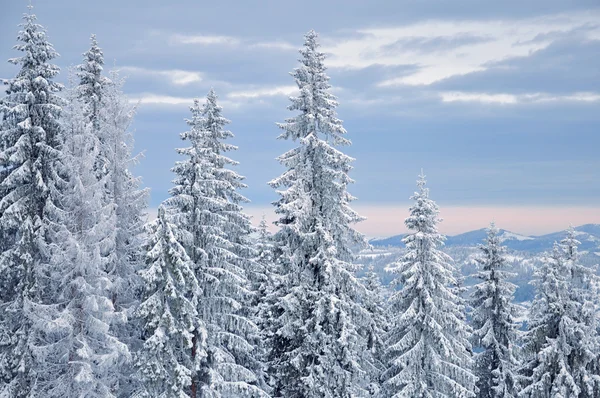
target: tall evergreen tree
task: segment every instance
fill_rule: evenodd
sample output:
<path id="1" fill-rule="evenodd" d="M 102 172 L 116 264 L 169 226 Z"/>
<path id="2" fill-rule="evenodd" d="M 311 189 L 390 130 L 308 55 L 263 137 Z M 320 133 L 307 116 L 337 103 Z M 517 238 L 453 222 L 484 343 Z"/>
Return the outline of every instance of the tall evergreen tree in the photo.
<path id="1" fill-rule="evenodd" d="M 257 229 L 258 235 L 255 244 L 255 266 L 250 274 L 249 278 L 251 282 L 251 286 L 254 296 L 252 307 L 261 306 L 268 291 L 273 284 L 272 278 L 274 249 L 273 244 L 273 237 L 269 230 L 264 214 Z"/>
<path id="2" fill-rule="evenodd" d="M 300 65 L 292 74 L 301 94 L 292 98 L 288 109 L 300 113 L 278 125 L 283 131 L 280 137 L 298 142 L 299 146 L 280 156 L 278 160 L 287 170 L 270 183 L 278 192 L 280 198 L 275 204 L 280 229 L 274 236 L 276 259 L 281 282 L 273 293 L 267 334 L 270 340 L 269 364 L 274 396 L 291 398 L 334 397 L 358 397 L 367 395 L 368 377 L 359 354 L 366 349 L 366 342 L 360 332 L 370 324 L 368 312 L 361 306 L 360 299 L 365 290 L 354 274 L 353 249 L 366 245 L 363 236 L 353 229 L 351 225 L 363 219 L 348 206 L 354 198 L 347 192 L 347 187 L 352 181 L 348 175 L 353 159 L 336 149 L 331 145 L 349 145 L 342 123 L 336 116 L 337 101 L 329 91 L 330 86 L 324 63 L 325 55 L 318 50 L 317 35 L 313 30 L 306 34 L 304 46 L 300 51 Z"/>
<path id="3" fill-rule="evenodd" d="M 97 179 L 94 168 L 94 162 L 100 150 L 100 143 L 93 131 L 93 124 L 84 115 L 85 104 L 73 93 L 76 89 L 68 94 L 68 105 L 64 108 L 62 124 L 65 140 L 62 152 L 68 180 L 60 198 L 64 223 L 55 245 L 50 263 L 52 280 L 57 282 L 56 298 L 46 309 L 49 315 L 36 314 L 43 333 L 39 333 L 35 350 L 38 361 L 39 374 L 33 396 L 56 397 L 82 396 L 91 397 L 117 397 L 121 372 L 130 355 L 127 346 L 116 337 L 111 327 L 117 320 L 123 320 L 124 316 L 115 310 L 110 295 L 111 281 L 106 269 L 106 257 L 102 256 L 102 249 L 110 239 L 112 226 L 112 206 L 103 203 L 105 181 Z"/>
<path id="4" fill-rule="evenodd" d="M 380 392 L 380 379 L 381 373 L 385 370 L 385 366 L 382 360 L 385 353 L 384 338 L 388 329 L 388 316 L 386 308 L 386 288 L 381 284 L 380 275 L 375 271 L 373 266 L 370 265 L 361 281 L 366 289 L 363 299 L 363 307 L 371 314 L 371 323 L 367 329 L 363 332 L 367 340 L 367 349 L 364 353 L 366 368 L 370 376 L 371 383 L 369 389 L 370 395 L 378 397 Z"/>
<path id="5" fill-rule="evenodd" d="M 570 229 L 565 240 L 555 245 L 552 253 L 546 256 L 542 266 L 536 273 L 536 295 L 530 311 L 528 330 L 524 340 L 525 360 L 522 370 L 522 389 L 519 396 L 526 397 L 597 397 L 599 376 L 593 372 L 593 361 L 599 351 L 595 309 L 591 295 L 594 275 L 590 269 L 579 264 L 577 250 L 579 243 L 576 239 L 574 230 Z"/>
<path id="6" fill-rule="evenodd" d="M 600 358 L 600 334 L 598 330 L 600 326 L 600 319 L 597 306 L 599 298 L 597 295 L 600 284 L 600 279 L 591 267 L 586 267 L 580 263 L 578 248 L 581 243 L 576 238 L 577 231 L 571 225 L 566 232 L 566 237 L 560 242 L 563 253 L 568 266 L 571 279 L 570 286 L 570 293 L 574 300 L 580 304 L 579 319 L 584 326 L 584 330 L 589 330 L 588 341 L 579 346 L 573 347 L 577 352 L 575 354 L 578 358 L 575 362 L 579 365 L 574 373 L 576 381 L 583 386 L 581 396 L 586 398 L 600 396 L 600 371 L 597 367 L 597 362 Z"/>
<path id="7" fill-rule="evenodd" d="M 141 273 L 144 281 L 144 300 L 138 309 L 137 314 L 143 321 L 143 329 L 145 337 L 144 345 L 137 355 L 136 366 L 143 385 L 141 396 L 156 398 L 189 398 L 193 378 L 200 361 L 206 356 L 206 352 L 197 350 L 192 356 L 193 337 L 206 340 L 206 335 L 195 333 L 204 330 L 198 319 L 197 308 L 200 290 L 198 281 L 194 272 L 194 264 L 177 238 L 176 226 L 169 222 L 162 205 L 158 211 L 158 218 L 149 226 L 150 236 L 147 246 L 147 268 Z"/>
<path id="8" fill-rule="evenodd" d="M 454 292 L 457 285 L 456 272 L 451 258 L 440 250 L 445 238 L 437 229 L 439 210 L 437 205 L 429 196 L 425 176 L 421 174 L 418 181 L 419 190 L 411 197 L 415 202 L 405 223 L 410 232 L 403 239 L 407 249 L 401 260 L 389 266 L 389 270 L 399 275 L 394 282 L 402 288 L 390 297 L 390 329 L 386 338 L 387 351 L 386 356 L 387 368 L 383 375 L 385 396 L 395 398 L 474 397 L 476 377 L 471 372 L 472 364 L 469 329 L 465 321 L 465 309 L 462 299 Z"/>
<path id="9" fill-rule="evenodd" d="M 53 224 L 59 219 L 57 199 L 58 181 L 57 163 L 60 159 L 61 140 L 59 123 L 62 101 L 57 95 L 62 86 L 52 80 L 60 71 L 51 61 L 59 55 L 47 40 L 44 28 L 36 22 L 36 16 L 29 11 L 25 16 L 15 49 L 24 53 L 21 57 L 10 59 L 11 63 L 20 67 L 16 77 L 7 81 L 6 96 L 0 102 L 0 112 L 3 116 L 0 126 L 0 195 L 0 235 L 3 239 L 3 251 L 0 257 L 1 302 L 0 307 L 0 396 L 21 397 L 28 396 L 37 379 L 35 363 L 32 352 L 35 337 L 34 324 L 36 305 L 49 301 L 50 289 L 46 289 L 48 256 L 53 237 Z"/>
<path id="10" fill-rule="evenodd" d="M 140 159 L 141 155 L 133 155 L 133 135 L 129 129 L 137 109 L 130 104 L 123 92 L 124 81 L 117 71 L 110 72 L 110 78 L 103 75 L 104 67 L 104 56 L 95 36 L 91 35 L 91 48 L 83 54 L 83 63 L 77 66 L 79 81 L 77 95 L 84 105 L 83 111 L 86 119 L 91 123 L 93 132 L 101 144 L 94 165 L 98 179 L 105 181 L 104 204 L 114 209 L 110 217 L 114 226 L 111 240 L 105 245 L 102 255 L 107 257 L 107 267 L 113 279 L 113 301 L 120 309 L 132 309 L 136 301 L 135 293 L 139 287 L 139 279 L 136 274 L 142 258 L 140 249 L 144 240 L 144 225 L 146 217 L 148 190 L 140 189 L 141 179 L 132 174 L 131 169 Z"/>
<path id="11" fill-rule="evenodd" d="M 502 244 L 497 228 L 493 224 L 489 227 L 485 245 L 480 245 L 481 256 L 476 258 L 480 271 L 474 275 L 481 282 L 474 287 L 471 303 L 474 310 L 472 315 L 473 335 L 473 343 L 475 347 L 479 347 L 483 350 L 476 354 L 474 371 L 478 378 L 477 386 L 479 391 L 477 396 L 483 398 L 508 398 L 517 396 L 516 370 L 517 364 L 514 352 L 518 326 L 514 320 L 518 313 L 516 306 L 512 304 L 513 296 L 516 286 L 506 280 L 511 275 L 504 270 L 507 266 L 505 257 L 506 249 Z"/>
<path id="12" fill-rule="evenodd" d="M 84 107 L 83 111 L 85 116 L 92 124 L 92 131 L 98 135 L 101 127 L 100 112 L 103 106 L 103 92 L 106 86 L 110 84 L 110 80 L 106 77 L 102 75 L 104 64 L 104 56 L 102 50 L 98 45 L 96 35 L 91 35 L 91 48 L 83 54 L 84 58 L 82 64 L 77 66 L 77 74 L 80 80 L 77 90 L 78 97 L 84 103 Z"/>
<path id="13" fill-rule="evenodd" d="M 207 330 L 196 330 L 192 352 L 206 351 L 207 355 L 201 360 L 197 373 L 192 380 L 192 396 L 213 397 L 227 397 L 262 396 L 266 395 L 258 386 L 258 377 L 248 366 L 247 358 L 252 355 L 253 348 L 246 337 L 257 333 L 257 327 L 247 316 L 244 303 L 251 295 L 248 284 L 247 275 L 253 253 L 249 236 L 252 229 L 249 217 L 242 212 L 241 204 L 248 200 L 237 191 L 244 186 L 243 177 L 226 167 L 238 164 L 223 154 L 237 148 L 222 141 L 234 135 L 223 127 L 230 122 L 222 116 L 215 92 L 211 89 L 203 106 L 197 99 L 191 108 L 192 118 L 187 121 L 191 129 L 181 135 L 182 139 L 190 142 L 191 146 L 177 151 L 187 159 L 177 162 L 173 170 L 177 174 L 168 203 L 170 216 L 180 231 L 178 238 L 194 264 L 194 269 L 200 285 L 201 297 L 198 303 L 198 314 Z M 199 334 L 207 334 L 207 339 L 201 339 Z"/>
<path id="14" fill-rule="evenodd" d="M 124 80 L 119 75 L 117 71 L 110 72 L 110 78 L 104 76 L 104 58 L 102 50 L 98 45 L 95 35 L 91 35 L 91 48 L 83 54 L 83 62 L 77 66 L 77 75 L 80 81 L 76 89 L 77 98 L 83 105 L 83 116 L 91 125 L 91 130 L 99 144 L 93 164 L 94 171 L 98 180 L 103 182 L 101 206 L 106 209 L 107 235 L 101 250 L 101 255 L 104 259 L 105 269 L 111 281 L 110 294 L 113 305 L 125 318 L 110 326 L 115 334 L 133 350 L 138 350 L 140 340 L 135 319 L 130 319 L 138 302 L 141 282 L 137 272 L 143 264 L 142 246 L 145 240 L 144 229 L 148 194 L 148 190 L 140 188 L 141 180 L 132 174 L 131 169 L 140 159 L 141 155 L 133 155 L 133 135 L 130 128 L 136 109 L 129 102 L 123 91 Z M 128 366 L 121 369 L 122 378 L 119 395 L 126 397 L 130 395 L 135 386 L 131 385 L 135 379 L 131 377 L 132 368 Z"/>
<path id="15" fill-rule="evenodd" d="M 102 91 L 102 106 L 99 115 L 101 129 L 98 138 L 101 144 L 101 156 L 106 163 L 104 178 L 105 182 L 105 204 L 113 208 L 114 226 L 111 244 L 105 252 L 109 258 L 107 269 L 112 282 L 111 299 L 118 310 L 131 315 L 139 301 L 138 293 L 141 283 L 138 272 L 143 266 L 143 254 L 141 249 L 146 239 L 144 226 L 147 219 L 147 203 L 149 195 L 148 189 L 141 188 L 141 178 L 134 175 L 131 170 L 141 160 L 142 154 L 133 154 L 134 139 L 131 126 L 136 110 L 129 102 L 123 91 L 124 80 L 120 77 L 117 71 L 111 71 L 109 82 Z M 129 330 L 120 330 L 118 334 L 130 344 L 135 345 L 131 340 L 135 331 Z"/>
<path id="16" fill-rule="evenodd" d="M 254 244 L 255 252 L 253 266 L 248 274 L 252 298 L 248 307 L 250 316 L 258 328 L 257 333 L 249 336 L 251 341 L 255 348 L 253 352 L 254 361 L 249 357 L 251 363 L 250 367 L 255 370 L 261 386 L 265 391 L 269 391 L 268 379 L 269 377 L 264 364 L 266 362 L 267 350 L 267 345 L 264 333 L 269 317 L 268 312 L 270 308 L 269 298 L 273 288 L 276 284 L 277 276 L 273 269 L 274 265 L 273 256 L 274 256 L 273 235 L 269 232 L 267 223 L 264 214 L 257 229 L 257 235 Z"/>

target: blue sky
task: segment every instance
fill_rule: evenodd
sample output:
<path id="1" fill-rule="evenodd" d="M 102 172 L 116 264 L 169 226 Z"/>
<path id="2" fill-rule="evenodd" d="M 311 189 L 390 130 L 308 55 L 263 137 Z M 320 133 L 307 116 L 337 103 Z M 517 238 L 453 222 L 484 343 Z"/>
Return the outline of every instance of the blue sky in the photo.
<path id="1" fill-rule="evenodd" d="M 122 1 L 34 0 L 34 10 L 61 56 L 58 60 L 65 81 L 67 67 L 78 63 L 89 44 L 90 33 L 96 33 L 108 66 L 117 66 L 128 78 L 126 93 L 141 106 L 135 123 L 136 145 L 147 157 L 136 170 L 152 190 L 151 207 L 156 207 L 167 195 L 172 175 L 170 171 L 192 98 L 204 96 L 211 86 L 216 89 L 240 150 L 230 156 L 241 162 L 237 170 L 247 177 L 250 214 L 269 213 L 269 203 L 277 197 L 266 183 L 282 171 L 275 158 L 291 146 L 275 139 L 279 133 L 275 124 L 291 114 L 286 109 L 288 96 L 294 93 L 293 79 L 287 74 L 295 67 L 305 31 L 318 30 L 333 86 L 340 103 L 338 112 L 354 145 L 345 151 L 356 158 L 352 193 L 359 198 L 355 207 L 370 219 L 360 227 L 368 235 L 383 235 L 403 231 L 402 219 L 418 173 L 424 167 L 433 197 L 441 205 L 445 231 L 452 233 L 486 225 L 493 218 L 502 227 L 525 233 L 541 233 L 585 222 L 600 222 L 600 7 L 597 1 L 354 1 L 221 1 L 217 2 L 136 0 Z M 0 16 L 0 59 L 18 55 L 12 49 L 26 1 L 10 1 Z M 0 77 L 11 77 L 16 71 L 9 63 L 1 62 Z"/>

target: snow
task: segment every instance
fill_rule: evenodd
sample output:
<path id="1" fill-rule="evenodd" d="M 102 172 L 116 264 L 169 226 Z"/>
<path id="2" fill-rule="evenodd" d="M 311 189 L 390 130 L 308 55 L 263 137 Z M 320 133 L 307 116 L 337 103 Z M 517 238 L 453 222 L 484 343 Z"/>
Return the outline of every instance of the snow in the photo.
<path id="1" fill-rule="evenodd" d="M 419 175 L 418 190 L 411 198 L 415 202 L 409 210 L 411 215 L 404 222 L 410 232 L 402 239 L 406 246 L 406 251 L 399 261 L 388 266 L 387 270 L 397 274 L 395 285 L 401 285 L 402 289 L 393 293 L 389 300 L 391 321 L 384 343 L 387 348 L 385 357 L 387 369 L 382 373 L 383 389 L 388 397 L 447 396 L 450 391 L 452 396 L 475 397 L 476 376 L 471 372 L 472 360 L 469 339 L 471 330 L 464 321 L 465 304 L 455 287 L 459 284 L 452 258 L 440 250 L 445 238 L 438 230 L 439 209 L 436 203 L 430 198 L 424 175 Z"/>
<path id="2" fill-rule="evenodd" d="M 504 231 L 501 235 L 501 239 L 504 240 L 515 240 L 522 241 L 533 240 L 534 238 L 532 237 L 518 234 L 507 231 Z"/>
<path id="3" fill-rule="evenodd" d="M 278 158 L 286 171 L 270 183 L 280 197 L 275 204 L 279 219 L 276 223 L 280 228 L 274 237 L 276 260 L 281 281 L 268 299 L 271 304 L 270 314 L 281 314 L 268 319 L 266 334 L 269 338 L 270 362 L 274 388 L 279 396 L 308 397 L 364 397 L 373 374 L 366 368 L 374 361 L 370 358 L 366 336 L 373 323 L 370 315 L 361 306 L 360 298 L 364 288 L 354 275 L 356 268 L 353 247 L 367 247 L 364 237 L 352 228 L 353 224 L 363 219 L 348 205 L 354 199 L 347 191 L 347 187 L 352 181 L 348 175 L 353 160 L 335 147 L 351 143 L 343 136 L 347 133 L 336 114 L 337 100 L 330 92 L 329 78 L 325 72 L 325 54 L 319 51 L 316 32 L 310 31 L 305 36 L 305 44 L 301 51 L 300 65 L 292 73 L 301 94 L 291 98 L 288 109 L 298 113 L 278 125 L 283 131 L 280 137 L 294 142 L 298 145 Z"/>
<path id="4" fill-rule="evenodd" d="M 382 256 L 390 256 L 394 254 L 395 253 L 387 252 L 383 252 L 379 253 L 361 253 L 357 256 L 360 258 L 376 258 Z"/>
<path id="5" fill-rule="evenodd" d="M 600 396 L 596 386 L 582 384 L 598 375 L 597 307 L 591 292 L 600 285 L 588 265 L 600 251 L 579 251 L 576 236 L 588 242 L 600 241 L 597 236 L 571 229 L 550 255 L 526 257 L 525 253 L 507 254 L 500 241 L 530 241 L 537 238 L 491 228 L 485 245 L 460 248 L 461 254 L 444 249 L 445 236 L 438 232 L 439 208 L 429 195 L 424 176 L 420 176 L 403 241 L 407 248 L 371 248 L 353 225 L 363 220 L 350 206 L 354 199 L 348 190 L 354 160 L 339 149 L 351 143 L 337 114 L 337 100 L 333 94 L 315 31 L 307 32 L 298 67 L 291 73 L 298 89 L 287 109 L 296 113 L 278 125 L 284 138 L 295 147 L 277 158 L 286 171 L 270 182 L 280 199 L 275 203 L 278 231 L 271 236 L 265 219 L 255 231 L 243 210 L 245 178 L 234 171 L 237 162 L 226 155 L 238 148 L 224 141 L 233 137 L 214 90 L 210 90 L 205 101 L 191 100 L 187 130 L 180 135 L 188 147 L 176 149 L 182 159 L 172 169 L 176 176 L 169 197 L 158 209 L 158 217 L 146 226 L 148 192 L 130 171 L 141 158 L 132 154 L 133 138 L 130 128 L 136 110 L 123 94 L 123 80 L 115 73 L 103 77 L 104 56 L 94 35 L 68 91 L 53 80 L 60 70 L 51 62 L 57 55 L 34 15 L 27 14 L 15 48 L 24 56 L 10 60 L 19 68 L 0 103 L 0 396 L 183 397 L 196 393 L 208 397 L 353 397 L 474 396 L 476 376 L 499 385 L 503 397 L 515 396 L 507 387 L 517 369 L 511 355 L 516 323 L 528 324 L 521 371 L 529 376 L 524 397 L 537 388 L 570 397 L 586 386 L 591 396 Z M 514 304 L 515 286 L 508 282 L 510 266 L 521 273 L 534 269 L 536 294 L 534 301 Z M 468 322 L 459 266 L 477 266 L 479 283 L 472 288 L 471 318 Z M 396 274 L 395 285 L 381 286 L 380 276 L 371 266 L 362 278 L 357 278 L 361 260 Z M 492 370 L 489 360 L 491 351 L 503 364 Z M 549 373 L 557 386 L 545 384 Z"/>

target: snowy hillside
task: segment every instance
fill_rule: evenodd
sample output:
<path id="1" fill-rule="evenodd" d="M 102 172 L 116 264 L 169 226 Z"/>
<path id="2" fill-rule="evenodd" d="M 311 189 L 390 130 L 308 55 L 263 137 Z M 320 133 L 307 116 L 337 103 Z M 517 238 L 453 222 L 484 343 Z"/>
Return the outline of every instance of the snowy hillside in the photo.
<path id="1" fill-rule="evenodd" d="M 553 244 L 565 238 L 566 230 L 540 236 L 528 236 L 501 229 L 499 235 L 503 244 L 507 246 L 509 252 L 506 257 L 512 272 L 516 274 L 510 280 L 518 286 L 514 296 L 517 303 L 533 300 L 534 290 L 530 283 L 533 277 L 534 270 L 540 265 L 542 255 L 552 249 Z M 459 267 L 465 279 L 465 284 L 469 287 L 474 281 L 470 278 L 476 271 L 474 258 L 478 252 L 477 247 L 486 237 L 486 229 L 481 229 L 447 237 L 444 251 L 450 255 Z M 359 261 L 364 265 L 373 267 L 379 274 L 382 281 L 386 284 L 392 280 L 393 276 L 385 271 L 385 266 L 400 256 L 404 249 L 401 239 L 405 235 L 396 235 L 388 238 L 370 239 L 372 249 L 363 251 L 359 257 Z M 594 266 L 600 263 L 600 224 L 587 224 L 575 228 L 576 235 L 581 243 L 580 247 L 581 262 L 589 266 Z"/>
<path id="2" fill-rule="evenodd" d="M 504 244 L 511 250 L 539 253 L 550 250 L 555 241 L 559 241 L 566 236 L 566 232 L 562 231 L 539 236 L 529 236 L 520 234 L 505 230 L 500 230 L 500 236 Z M 575 228 L 578 239 L 581 243 L 580 251 L 596 252 L 600 252 L 600 224 L 587 224 Z M 446 243 L 446 247 L 471 247 L 479 245 L 485 237 L 486 233 L 486 229 L 481 229 L 453 236 L 448 236 Z M 373 239 L 369 242 L 376 247 L 403 247 L 401 240 L 404 235 L 396 235 L 391 237 Z"/>

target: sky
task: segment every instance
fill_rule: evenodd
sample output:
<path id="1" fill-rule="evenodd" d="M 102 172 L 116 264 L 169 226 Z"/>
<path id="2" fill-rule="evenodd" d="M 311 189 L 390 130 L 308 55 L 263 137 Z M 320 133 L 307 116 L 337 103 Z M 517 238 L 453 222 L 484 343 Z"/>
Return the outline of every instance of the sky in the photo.
<path id="1" fill-rule="evenodd" d="M 358 198 L 354 207 L 368 219 L 356 227 L 369 236 L 386 236 L 405 231 L 404 222 L 418 173 L 424 169 L 431 195 L 441 208 L 442 232 L 453 234 L 484 227 L 493 219 L 499 227 L 525 234 L 541 234 L 566 228 L 571 224 L 600 223 L 600 5 L 599 1 L 509 0 L 498 2 L 475 0 L 438 1 L 404 0 L 376 1 L 342 0 L 318 1 L 220 1 L 216 2 L 139 0 L 33 0 L 34 11 L 61 57 L 56 60 L 62 71 L 59 80 L 66 83 L 68 67 L 78 64 L 93 32 L 104 51 L 107 69 L 116 68 L 128 79 L 124 89 L 133 103 L 139 104 L 134 127 L 137 151 L 143 151 L 145 158 L 135 170 L 151 190 L 150 208 L 154 209 L 167 197 L 173 176 L 170 169 L 178 158 L 174 149 L 184 145 L 180 139 L 193 98 L 203 98 L 211 87 L 216 90 L 235 137 L 230 141 L 240 148 L 229 156 L 241 163 L 235 169 L 246 178 L 247 211 L 257 219 L 263 214 L 273 220 L 271 203 L 278 195 L 266 184 L 284 170 L 275 159 L 294 144 L 279 140 L 277 123 L 294 114 L 286 108 L 296 89 L 290 73 L 297 65 L 304 34 L 311 29 L 318 31 L 333 91 L 339 101 L 338 113 L 354 145 L 342 149 L 355 159 L 350 192 Z M 0 15 L 0 60 L 18 56 L 12 48 L 27 0 L 4 1 Z M 7 62 L 0 62 L 0 78 L 11 78 L 17 70 Z"/>

